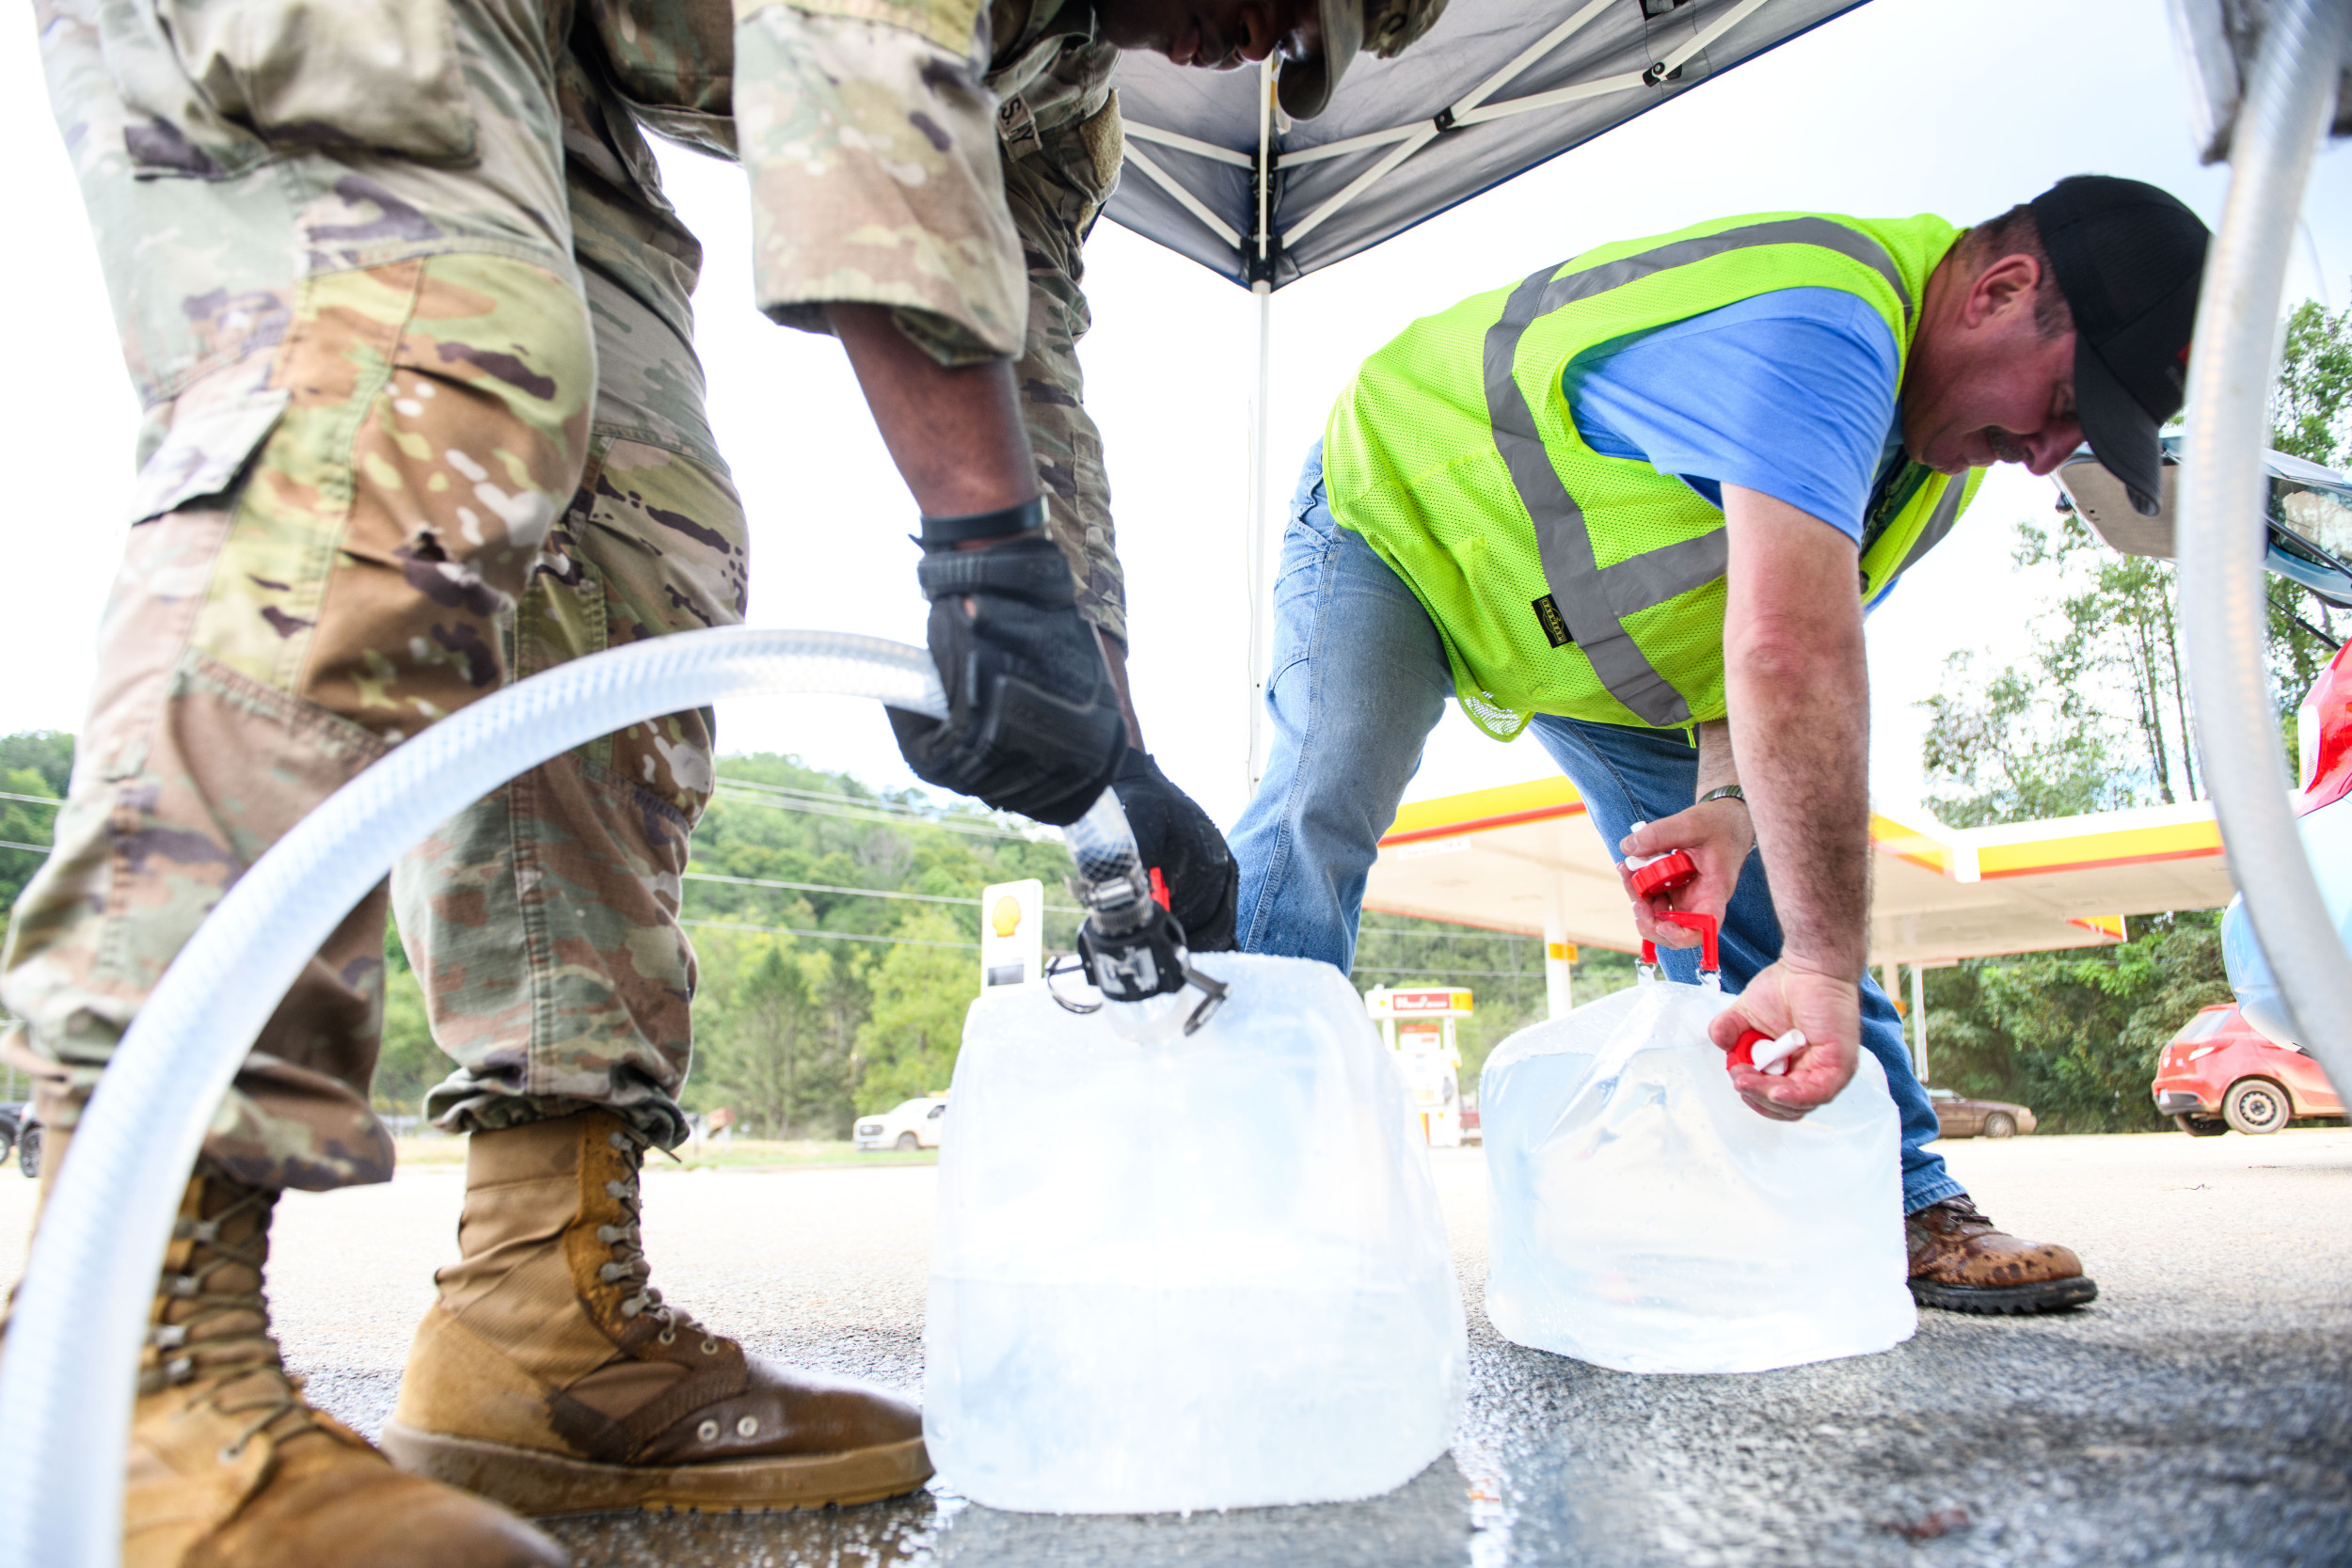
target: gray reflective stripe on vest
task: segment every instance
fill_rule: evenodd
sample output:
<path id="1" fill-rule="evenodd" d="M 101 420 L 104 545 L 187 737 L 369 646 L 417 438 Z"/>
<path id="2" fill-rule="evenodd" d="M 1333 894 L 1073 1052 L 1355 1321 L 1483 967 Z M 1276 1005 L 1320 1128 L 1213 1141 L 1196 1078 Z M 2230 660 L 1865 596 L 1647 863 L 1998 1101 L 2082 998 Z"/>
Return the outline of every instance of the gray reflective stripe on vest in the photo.
<path id="1" fill-rule="evenodd" d="M 1966 489 L 1966 477 L 1962 476 L 1947 479 L 1945 490 L 1929 520 L 1904 558 L 1888 578 L 1889 582 L 1906 572 L 1947 534 L 1956 522 Z"/>
<path id="2" fill-rule="evenodd" d="M 1534 415 L 1513 373 L 1518 344 L 1533 323 L 1555 310 L 1657 273 L 1739 249 L 1769 245 L 1802 244 L 1831 249 L 1872 267 L 1891 283 L 1908 321 L 1915 307 L 1890 255 L 1867 235 L 1819 217 L 1800 217 L 1753 225 L 1677 242 L 1561 277 L 1553 266 L 1530 277 L 1515 289 L 1483 343 L 1483 371 L 1494 439 L 1535 531 L 1543 574 L 1571 635 L 1612 696 L 1646 722 L 1663 728 L 1691 722 L 1688 702 L 1654 667 L 1622 626 L 1622 618 L 1711 581 L 1724 573 L 1728 546 L 1723 529 L 1598 569 L 1582 510 L 1562 483 L 1535 426 Z"/>

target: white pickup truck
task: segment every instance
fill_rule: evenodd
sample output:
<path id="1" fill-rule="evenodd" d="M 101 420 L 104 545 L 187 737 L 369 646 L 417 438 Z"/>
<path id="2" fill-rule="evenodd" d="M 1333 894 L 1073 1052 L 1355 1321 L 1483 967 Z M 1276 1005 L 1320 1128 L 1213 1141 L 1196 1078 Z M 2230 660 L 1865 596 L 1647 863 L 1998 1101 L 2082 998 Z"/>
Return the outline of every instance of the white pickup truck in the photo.
<path id="1" fill-rule="evenodd" d="M 939 1148 L 947 1096 L 941 1094 L 905 1101 L 882 1116 L 859 1118 L 853 1132 L 855 1147 L 861 1151 L 898 1150 L 905 1151 Z"/>

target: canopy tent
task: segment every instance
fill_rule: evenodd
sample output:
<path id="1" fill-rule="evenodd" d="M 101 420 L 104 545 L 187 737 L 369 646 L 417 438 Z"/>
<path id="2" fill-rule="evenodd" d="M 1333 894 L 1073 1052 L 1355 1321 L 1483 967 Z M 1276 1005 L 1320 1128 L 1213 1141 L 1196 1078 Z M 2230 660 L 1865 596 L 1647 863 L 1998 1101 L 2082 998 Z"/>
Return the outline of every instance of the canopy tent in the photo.
<path id="1" fill-rule="evenodd" d="M 1429 34 L 1394 60 L 1359 56 L 1321 117 L 1291 124 L 1269 105 L 1265 71 L 1209 72 L 1178 67 L 1158 55 L 1129 53 L 1117 78 L 1133 176 L 1123 181 L 1105 214 L 1242 284 L 1278 288 L 1356 253 L 1594 137 L 1862 2 L 1858 0 L 1587 0 L 1532 5 L 1504 0 L 1453 0 Z"/>
<path id="2" fill-rule="evenodd" d="M 1274 104 L 1274 61 L 1256 71 L 1203 72 L 1140 51 L 1123 55 L 1117 76 L 1129 171 L 1104 211 L 1111 219 L 1252 290 L 1258 301 L 1245 556 L 1249 608 L 1247 791 L 1262 777 L 1268 580 L 1266 436 L 1273 291 L 1355 254 L 1580 144 L 1859 4 L 1864 0 L 1570 0 L 1524 5 L 1508 0 L 1452 0 L 1431 32 L 1392 61 L 1359 55 L 1321 117 L 1293 123 Z"/>

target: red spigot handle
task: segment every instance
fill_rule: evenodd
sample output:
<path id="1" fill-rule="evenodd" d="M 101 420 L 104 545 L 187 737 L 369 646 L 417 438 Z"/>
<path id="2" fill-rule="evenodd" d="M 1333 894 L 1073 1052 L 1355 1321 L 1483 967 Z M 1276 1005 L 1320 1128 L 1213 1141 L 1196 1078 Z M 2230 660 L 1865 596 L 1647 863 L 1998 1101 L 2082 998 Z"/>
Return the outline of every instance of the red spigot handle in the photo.
<path id="1" fill-rule="evenodd" d="M 1673 924 L 1697 932 L 1701 939 L 1701 972 L 1708 973 L 1719 971 L 1718 923 L 1714 917 L 1693 912 L 1669 911 L 1657 913 L 1655 919 L 1662 924 Z M 1652 945 L 1645 943 L 1645 950 Z"/>
<path id="2" fill-rule="evenodd" d="M 1755 1066 L 1753 1052 L 1756 1045 L 1769 1043 L 1774 1037 L 1760 1031 L 1752 1028 L 1743 1031 L 1737 1042 L 1728 1053 L 1728 1066 L 1754 1069 Z"/>
<path id="3" fill-rule="evenodd" d="M 1697 871 L 1694 863 L 1686 851 L 1676 849 L 1631 869 L 1628 874 L 1630 885 L 1637 896 L 1647 899 L 1672 894 L 1697 879 Z"/>

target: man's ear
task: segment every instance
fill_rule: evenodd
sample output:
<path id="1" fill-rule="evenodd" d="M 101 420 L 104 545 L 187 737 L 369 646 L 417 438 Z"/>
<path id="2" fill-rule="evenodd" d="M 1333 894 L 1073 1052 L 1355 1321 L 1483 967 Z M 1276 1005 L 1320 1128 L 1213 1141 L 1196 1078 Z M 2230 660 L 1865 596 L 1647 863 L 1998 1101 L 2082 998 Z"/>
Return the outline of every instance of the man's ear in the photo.
<path id="1" fill-rule="evenodd" d="M 1963 325 L 1978 328 L 2020 308 L 2031 312 L 2042 275 L 2042 265 L 2031 255 L 2016 253 L 1996 258 L 1978 273 L 1963 309 Z"/>

